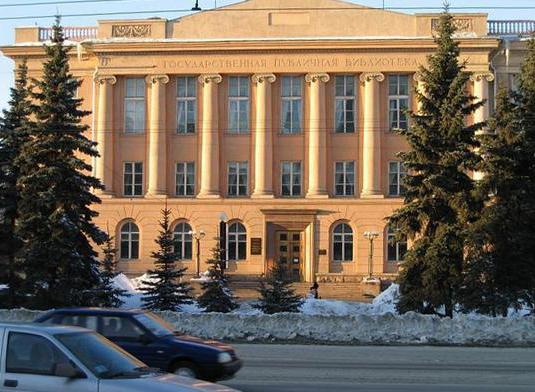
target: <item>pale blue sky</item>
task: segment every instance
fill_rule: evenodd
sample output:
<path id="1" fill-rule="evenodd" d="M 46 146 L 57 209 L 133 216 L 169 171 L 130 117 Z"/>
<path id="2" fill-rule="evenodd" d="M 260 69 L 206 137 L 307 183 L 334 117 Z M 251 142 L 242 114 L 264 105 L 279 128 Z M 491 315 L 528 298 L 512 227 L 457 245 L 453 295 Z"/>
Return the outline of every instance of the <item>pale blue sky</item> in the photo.
<path id="1" fill-rule="evenodd" d="M 69 17 L 63 19 L 63 25 L 96 25 L 96 19 L 138 18 L 143 17 L 159 16 L 171 19 L 185 14 L 159 13 L 155 11 L 165 9 L 190 9 L 195 0 L 130 0 L 125 2 L 75 4 L 5 7 L 0 7 L 0 17 L 10 17 L 60 14 L 71 14 L 105 12 L 122 12 L 126 10 L 155 10 L 154 14 L 138 15 L 130 15 L 126 14 L 118 16 L 102 17 Z M 29 18 L 18 20 L 0 21 L 0 45 L 14 43 L 14 27 L 32 25 L 47 26 L 52 23 L 54 19 L 36 19 Z M 511 0 L 507 1 L 499 0 L 450 0 L 451 6 L 471 7 L 535 6 L 535 0 Z M 12 72 L 13 66 L 12 61 L 0 55 L 0 104 L 0 108 L 5 107 L 8 98 L 9 88 L 13 82 Z M 491 19 L 535 19 L 535 10 L 478 10 L 473 12 L 488 12 Z M 443 0 L 384 0 L 387 7 L 437 7 L 442 5 Z M 212 8 L 216 2 L 218 6 L 239 2 L 237 0 L 199 0 L 200 6 L 204 8 Z M 369 6 L 379 7 L 383 5 L 383 0 L 349 0 L 351 2 Z M 39 0 L 0 0 L 0 4 L 25 3 L 33 3 Z M 425 12 L 425 10 L 413 11 L 416 12 Z M 52 3 L 54 0 L 45 0 Z"/>

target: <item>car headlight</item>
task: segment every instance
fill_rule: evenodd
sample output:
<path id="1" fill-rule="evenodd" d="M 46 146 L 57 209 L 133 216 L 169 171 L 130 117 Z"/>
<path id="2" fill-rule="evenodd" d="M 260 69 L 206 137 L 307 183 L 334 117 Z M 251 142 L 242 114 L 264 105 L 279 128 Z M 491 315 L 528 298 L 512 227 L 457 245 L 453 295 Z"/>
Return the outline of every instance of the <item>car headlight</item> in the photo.
<path id="1" fill-rule="evenodd" d="M 218 363 L 227 363 L 232 361 L 232 359 L 231 355 L 227 352 L 223 352 L 218 354 Z"/>

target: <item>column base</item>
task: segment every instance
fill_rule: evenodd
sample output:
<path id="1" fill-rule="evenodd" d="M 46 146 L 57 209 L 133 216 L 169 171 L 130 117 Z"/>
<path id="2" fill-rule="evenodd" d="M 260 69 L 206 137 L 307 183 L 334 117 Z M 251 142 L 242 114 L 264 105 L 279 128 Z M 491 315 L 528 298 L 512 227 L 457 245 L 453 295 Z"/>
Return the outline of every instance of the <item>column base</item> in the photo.
<path id="1" fill-rule="evenodd" d="M 384 194 L 377 191 L 365 191 L 367 192 L 362 192 L 360 196 L 361 198 L 372 199 L 383 199 L 385 198 Z"/>
<path id="2" fill-rule="evenodd" d="M 272 199 L 274 198 L 274 194 L 272 193 L 264 192 L 262 193 L 255 193 L 251 194 L 251 198 L 254 199 Z"/>
<path id="3" fill-rule="evenodd" d="M 222 196 L 218 193 L 199 193 L 197 196 L 197 198 L 202 199 L 220 199 L 221 197 Z"/>
<path id="4" fill-rule="evenodd" d="M 160 193 L 148 192 L 145 194 L 145 198 L 158 199 L 164 199 L 168 197 L 167 193 Z"/>
<path id="5" fill-rule="evenodd" d="M 325 191 L 319 191 L 315 192 L 308 192 L 305 197 L 309 199 L 325 199 L 329 198 L 329 194 Z"/>

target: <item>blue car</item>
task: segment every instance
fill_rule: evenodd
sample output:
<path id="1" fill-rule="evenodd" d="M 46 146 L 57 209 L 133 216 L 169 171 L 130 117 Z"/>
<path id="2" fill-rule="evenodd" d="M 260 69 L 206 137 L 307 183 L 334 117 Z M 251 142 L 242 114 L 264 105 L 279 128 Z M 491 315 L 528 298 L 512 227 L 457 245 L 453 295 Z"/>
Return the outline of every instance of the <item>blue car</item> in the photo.
<path id="1" fill-rule="evenodd" d="M 205 341 L 201 339 L 176 333 L 171 326 L 158 316 L 148 311 L 142 310 L 132 310 L 89 308 L 70 308 L 51 311 L 36 319 L 36 323 L 44 323 L 77 326 L 95 330 L 140 360 L 148 365 L 177 375 L 213 381 L 231 378 L 242 367 L 242 363 L 231 346 L 215 341 Z"/>

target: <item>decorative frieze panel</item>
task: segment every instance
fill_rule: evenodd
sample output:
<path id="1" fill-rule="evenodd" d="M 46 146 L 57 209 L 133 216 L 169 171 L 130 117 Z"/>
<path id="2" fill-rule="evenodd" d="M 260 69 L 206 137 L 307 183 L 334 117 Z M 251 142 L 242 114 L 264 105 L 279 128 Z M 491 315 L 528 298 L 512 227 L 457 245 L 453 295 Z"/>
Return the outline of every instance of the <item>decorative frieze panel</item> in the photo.
<path id="1" fill-rule="evenodd" d="M 145 38 L 151 36 L 151 24 L 138 24 L 136 25 L 112 25 L 112 37 L 117 38 Z"/>
<path id="2" fill-rule="evenodd" d="M 474 31 L 473 20 L 468 18 L 456 18 L 452 21 L 457 30 L 457 32 L 472 32 Z M 431 28 L 433 32 L 437 31 L 439 25 L 440 19 L 436 18 L 431 20 Z"/>

